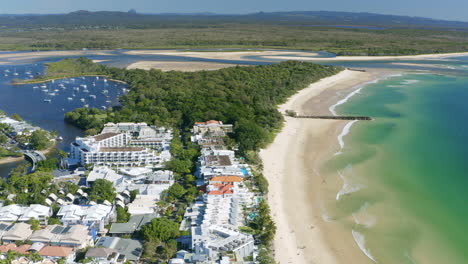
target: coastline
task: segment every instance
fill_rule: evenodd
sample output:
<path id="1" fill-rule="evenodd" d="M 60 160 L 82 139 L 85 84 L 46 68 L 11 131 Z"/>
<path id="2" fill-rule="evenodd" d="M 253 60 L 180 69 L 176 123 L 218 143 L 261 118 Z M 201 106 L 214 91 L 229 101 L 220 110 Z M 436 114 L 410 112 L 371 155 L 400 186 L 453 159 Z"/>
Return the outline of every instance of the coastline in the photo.
<path id="1" fill-rule="evenodd" d="M 127 66 L 126 69 L 130 70 L 131 69 L 140 69 L 145 70 L 158 69 L 164 72 L 167 71 L 177 71 L 188 72 L 217 70 L 224 68 L 238 66 L 239 64 L 219 63 L 210 62 L 188 61 L 138 61 Z M 245 65 L 239 65 L 240 66 L 247 66 Z"/>
<path id="2" fill-rule="evenodd" d="M 22 156 L 20 157 L 8 157 L 1 159 L 0 160 L 0 165 L 1 165 L 18 162 L 26 159 L 24 158 L 26 157 Z M 49 154 L 56 148 L 57 142 L 55 139 L 54 142 L 51 146 L 46 149 L 42 150 L 40 150 L 44 155 Z"/>
<path id="3" fill-rule="evenodd" d="M 293 60 L 308 61 L 312 62 L 317 61 L 371 61 L 394 60 L 403 60 L 436 59 L 444 59 L 453 57 L 468 56 L 468 52 L 459 52 L 457 53 L 452 53 L 430 54 L 413 55 L 391 56 L 340 56 L 328 58 L 325 57 L 321 58 L 314 57 L 294 56 L 289 57 L 287 56 L 269 56 L 271 55 L 264 56 L 260 56 L 267 59 Z"/>
<path id="4" fill-rule="evenodd" d="M 346 231 L 341 227 L 328 219 L 323 204 L 322 193 L 326 191 L 322 187 L 326 179 L 320 174 L 319 169 L 323 162 L 341 148 L 336 138 L 343 137 L 343 129 L 350 121 L 332 120 L 298 119 L 285 116 L 285 123 L 282 130 L 268 148 L 261 150 L 260 155 L 264 164 L 264 175 L 269 180 L 270 190 L 268 196 L 268 200 L 277 228 L 277 233 L 274 241 L 275 259 L 281 263 L 373 263 L 359 248 L 350 232 Z M 279 111 L 293 110 L 299 112 L 325 113 L 330 114 L 329 107 L 345 95 L 368 83 L 381 77 L 385 73 L 376 71 L 372 73 L 345 70 L 337 74 L 314 83 L 293 96 L 284 104 L 279 107 Z"/>
<path id="5" fill-rule="evenodd" d="M 15 85 L 19 85 L 34 84 L 38 84 L 45 83 L 57 80 L 73 78 L 84 77 L 103 77 L 108 78 L 108 76 L 106 75 L 92 75 L 87 74 L 83 75 L 75 75 L 71 76 L 57 77 L 51 78 L 44 80 L 33 80 L 35 79 L 27 80 L 21 80 L 17 82 L 13 82 L 10 84 Z M 110 81 L 126 84 L 128 84 L 126 82 L 119 80 L 111 79 L 107 79 Z"/>
<path id="6" fill-rule="evenodd" d="M 0 159 L 0 165 L 12 163 L 22 161 L 20 160 L 24 160 L 24 157 L 22 156 L 20 157 L 8 157 Z"/>
<path id="7" fill-rule="evenodd" d="M 255 56 L 261 59 L 290 60 L 311 61 L 309 62 L 320 61 L 364 61 L 401 60 L 435 59 L 441 59 L 462 56 L 468 56 L 468 52 L 457 52 L 451 53 L 429 54 L 411 55 L 391 56 L 350 56 L 324 57 L 316 57 L 318 54 L 314 52 L 294 51 L 275 50 L 255 51 L 226 52 L 220 51 L 199 52 L 189 51 L 167 50 L 131 50 L 125 52 L 125 54 L 132 55 L 158 55 L 175 56 L 191 58 L 208 59 L 236 60 L 253 61 L 257 60 L 249 57 L 250 56 Z"/>

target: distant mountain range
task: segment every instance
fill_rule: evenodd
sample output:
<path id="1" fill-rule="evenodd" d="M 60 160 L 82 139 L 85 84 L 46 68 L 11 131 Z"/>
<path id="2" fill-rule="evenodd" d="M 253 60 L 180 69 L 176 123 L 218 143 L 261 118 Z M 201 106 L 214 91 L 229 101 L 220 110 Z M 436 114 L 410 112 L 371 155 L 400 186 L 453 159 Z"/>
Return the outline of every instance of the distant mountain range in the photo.
<path id="1" fill-rule="evenodd" d="M 323 11 L 272 12 L 268 13 L 263 12 L 240 15 L 215 14 L 211 13 L 181 14 L 140 14 L 132 10 L 128 12 L 115 12 L 107 11 L 93 12 L 81 10 L 67 14 L 54 14 L 42 15 L 32 14 L 16 15 L 8 14 L 0 15 L 0 26 L 20 28 L 22 27 L 67 26 L 91 26 L 96 25 L 119 26 L 133 28 L 167 27 L 172 25 L 197 24 L 205 25 L 221 23 L 248 23 L 271 24 L 306 26 L 337 26 L 346 25 L 369 26 L 376 26 L 388 28 L 411 27 L 421 28 L 468 29 L 468 22 L 439 20 L 430 18 L 362 13 Z"/>

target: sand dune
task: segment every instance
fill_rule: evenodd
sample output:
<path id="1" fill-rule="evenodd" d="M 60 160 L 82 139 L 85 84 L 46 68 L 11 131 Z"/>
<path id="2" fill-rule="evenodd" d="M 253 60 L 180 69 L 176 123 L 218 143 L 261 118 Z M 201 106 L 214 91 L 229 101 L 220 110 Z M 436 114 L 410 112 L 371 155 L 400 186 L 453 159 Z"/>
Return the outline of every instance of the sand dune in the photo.
<path id="1" fill-rule="evenodd" d="M 143 70 L 158 69 L 164 71 L 173 71 L 171 70 L 178 71 L 189 72 L 205 70 L 217 70 L 223 68 L 237 66 L 233 64 L 213 63 L 209 62 L 185 61 L 139 61 L 128 66 L 127 69 L 145 69 Z"/>

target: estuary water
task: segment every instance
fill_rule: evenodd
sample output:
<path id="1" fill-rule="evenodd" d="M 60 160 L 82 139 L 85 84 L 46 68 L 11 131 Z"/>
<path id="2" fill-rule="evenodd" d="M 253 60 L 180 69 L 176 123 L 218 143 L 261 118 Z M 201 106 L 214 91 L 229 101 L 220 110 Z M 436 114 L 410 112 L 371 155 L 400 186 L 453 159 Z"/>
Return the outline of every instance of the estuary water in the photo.
<path id="1" fill-rule="evenodd" d="M 111 81 L 101 77 L 85 77 L 57 80 L 51 82 L 36 84 L 12 85 L 11 81 L 16 78 L 23 79 L 33 78 L 35 74 L 42 74 L 45 68 L 41 62 L 36 64 L 14 65 L 0 65 L 0 109 L 10 115 L 16 113 L 20 115 L 24 120 L 49 131 L 56 130 L 63 139 L 63 141 L 58 142 L 58 147 L 66 151 L 69 149 L 69 144 L 73 141 L 75 137 L 84 134 L 81 130 L 64 122 L 64 114 L 74 109 L 81 107 L 93 107 L 103 109 L 118 105 L 118 96 L 123 95 L 127 88 L 127 85 L 120 83 Z M 11 168 L 17 165 L 17 163 L 11 163 L 9 164 L 0 164 L 0 177 L 6 177 Z"/>

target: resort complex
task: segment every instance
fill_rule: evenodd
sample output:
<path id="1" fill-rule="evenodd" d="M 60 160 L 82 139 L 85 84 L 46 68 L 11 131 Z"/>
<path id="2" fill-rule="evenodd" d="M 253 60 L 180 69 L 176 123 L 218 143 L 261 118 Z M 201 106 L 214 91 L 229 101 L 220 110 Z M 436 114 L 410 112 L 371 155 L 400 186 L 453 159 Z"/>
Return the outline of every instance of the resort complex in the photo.
<path id="1" fill-rule="evenodd" d="M 170 156 L 169 145 L 172 138 L 172 131 L 164 128 L 158 128 L 149 126 L 145 123 L 139 123 L 135 124 L 129 123 L 120 123 L 116 124 L 110 123 L 105 125 L 103 130 L 99 135 L 82 138 L 78 138 L 71 145 L 70 157 L 68 161 L 70 165 L 80 164 L 85 165 L 91 164 L 98 165 L 129 166 L 150 166 L 161 167 L 164 162 L 170 160 Z"/>
<path id="2" fill-rule="evenodd" d="M 236 152 L 225 145 L 224 141 L 233 131 L 233 126 L 212 120 L 194 124 L 189 140 L 198 154 L 194 161 L 193 197 L 182 205 L 177 192 L 188 192 L 182 189 L 181 173 L 170 170 L 173 159 L 171 145 L 180 138 L 172 130 L 161 127 L 150 126 L 145 123 L 106 123 L 99 135 L 77 138 L 71 145 L 70 156 L 65 160 L 69 168 L 69 173 L 58 173 L 52 181 L 60 187 L 54 191 L 44 191 L 45 199 L 43 203 L 26 205 L 14 204 L 17 195 L 10 195 L 0 208 L 0 240 L 4 243 L 0 248 L 0 259 L 16 251 L 17 261 L 32 262 L 30 254 L 38 254 L 42 260 L 51 263 L 76 263 L 81 255 L 89 263 L 139 263 L 144 255 L 150 250 L 145 232 L 156 227 L 157 221 L 168 221 L 175 224 L 174 230 L 178 235 L 173 237 L 177 243 L 176 251 L 168 257 L 168 263 L 254 263 L 258 250 L 258 243 L 246 226 L 257 216 L 256 212 L 262 197 L 252 184 L 252 170 Z M 71 184 L 77 186 L 70 189 Z"/>

